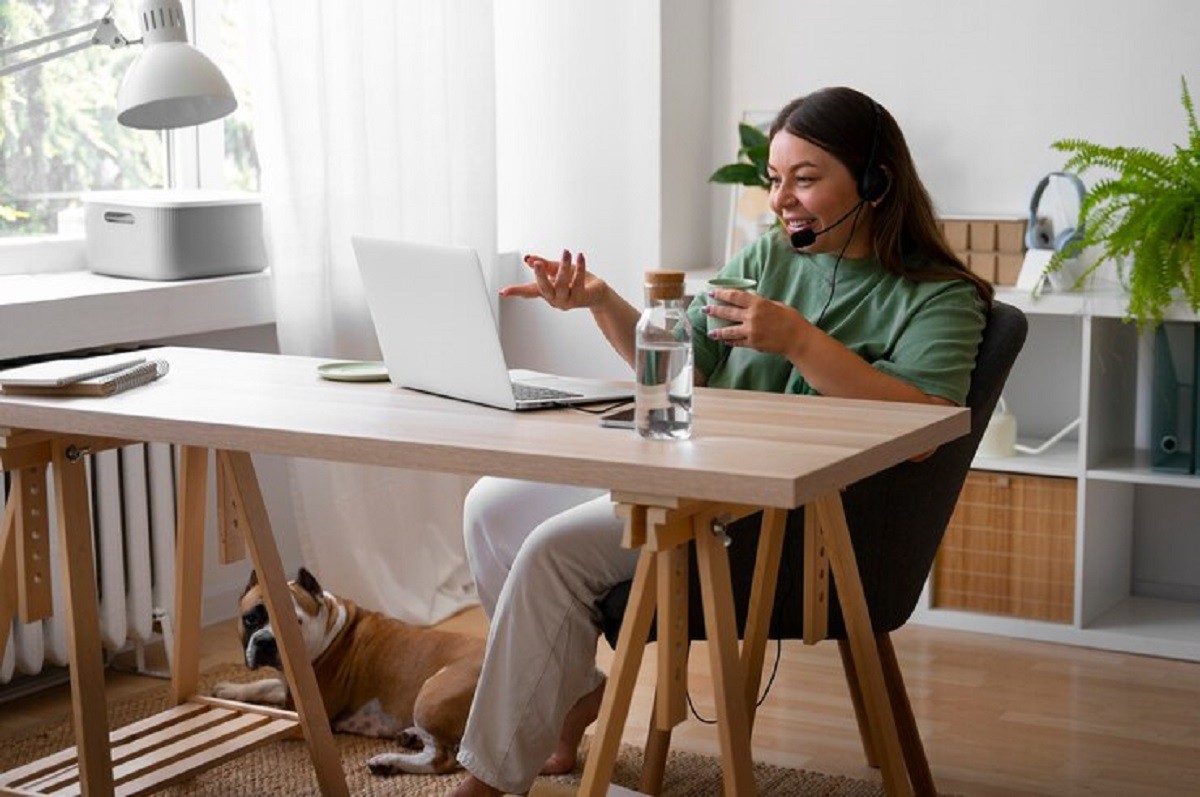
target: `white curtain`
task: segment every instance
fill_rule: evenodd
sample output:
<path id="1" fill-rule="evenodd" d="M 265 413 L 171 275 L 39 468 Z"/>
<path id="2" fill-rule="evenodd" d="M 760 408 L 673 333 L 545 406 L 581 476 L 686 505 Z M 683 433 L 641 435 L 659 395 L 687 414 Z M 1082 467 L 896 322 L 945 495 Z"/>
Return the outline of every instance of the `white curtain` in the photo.
<path id="1" fill-rule="evenodd" d="M 491 0 L 264 0 L 239 6 L 250 15 L 248 41 L 253 87 L 254 117 L 271 266 L 275 277 L 279 342 L 283 353 L 350 359 L 380 359 L 350 242 L 352 233 L 469 246 L 477 249 L 489 275 L 495 262 L 496 210 L 494 49 Z M 291 475 L 301 547 L 307 564 L 326 588 L 412 623 L 434 623 L 475 600 L 460 535 L 462 499 L 474 478 L 421 472 L 294 460 Z M 396 313 L 420 296 L 397 297 Z"/>

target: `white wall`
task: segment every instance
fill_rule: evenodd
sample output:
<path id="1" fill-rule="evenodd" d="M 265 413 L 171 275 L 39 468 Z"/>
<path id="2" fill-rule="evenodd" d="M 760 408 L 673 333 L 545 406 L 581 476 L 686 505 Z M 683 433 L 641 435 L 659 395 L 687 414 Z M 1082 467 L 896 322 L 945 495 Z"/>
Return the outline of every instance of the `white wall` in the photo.
<path id="1" fill-rule="evenodd" d="M 661 156 L 659 263 L 662 267 L 690 270 L 709 269 L 721 264 L 713 260 L 706 231 L 706 221 L 715 192 L 707 180 L 714 137 L 711 119 L 713 100 L 709 67 L 711 60 L 713 22 L 710 5 L 692 0 L 663 0 L 661 4 L 660 57 L 659 71 L 661 90 L 661 138 L 659 145 Z"/>
<path id="2" fill-rule="evenodd" d="M 586 251 L 590 265 L 638 307 L 641 303 L 640 274 L 648 267 L 703 269 L 721 264 L 732 188 L 706 184 L 707 174 L 736 155 L 736 122 L 746 110 L 775 110 L 796 96 L 826 85 L 852 85 L 874 96 L 897 117 L 940 213 L 1024 215 L 1034 183 L 1066 160 L 1049 145 L 1063 136 L 1166 150 L 1187 136 L 1179 95 L 1182 74 L 1200 102 L 1200 4 L 1191 0 L 1144 0 L 1135 4 L 1113 0 L 935 0 L 810 2 L 806 0 L 614 0 L 604 3 L 507 0 L 496 5 L 500 248 L 555 255 L 564 247 Z M 509 365 L 588 375 L 628 376 L 628 368 L 606 346 L 587 313 L 558 314 L 537 303 L 505 301 L 500 314 Z M 1180 580 L 1151 565 L 1165 548 L 1148 540 L 1139 551 L 1140 579 Z M 501 283 L 526 277 L 521 273 L 498 275 Z"/>
<path id="3" fill-rule="evenodd" d="M 710 266 L 705 228 L 708 222 L 707 160 L 711 151 L 707 67 L 710 33 L 707 5 L 688 0 L 615 0 L 603 3 L 563 3 L 556 0 L 506 0 L 495 8 L 497 39 L 497 133 L 499 200 L 499 248 L 556 256 L 565 248 L 586 253 L 590 267 L 639 308 L 642 302 L 641 273 L 648 268 L 694 268 Z M 587 312 L 559 313 L 538 302 L 506 300 L 500 310 L 509 365 L 593 376 L 628 376 L 628 367 L 607 347 Z M 528 279 L 523 266 L 518 274 L 500 275 L 500 282 Z M 667 191 L 682 190 L 685 199 L 673 202 Z M 664 98 L 663 86 L 671 87 L 671 98 Z"/>
<path id="4" fill-rule="evenodd" d="M 896 116 L 940 213 L 1026 214 L 1030 192 L 1042 174 L 1062 166 L 1067 158 L 1049 147 L 1054 140 L 1071 136 L 1109 145 L 1137 145 L 1165 152 L 1187 138 L 1186 115 L 1180 103 L 1180 76 L 1186 77 L 1194 99 L 1200 99 L 1200 4 L 1189 0 L 1143 0 L 1135 5 L 1113 0 L 1007 0 L 908 0 L 892 3 L 849 0 L 832 4 L 791 0 L 714 0 L 713 92 L 714 162 L 728 161 L 736 151 L 735 122 L 746 109 L 776 109 L 792 98 L 825 85 L 852 85 L 875 97 Z M 1189 516 L 1176 492 L 1161 501 L 1153 490 L 1139 492 L 1133 575 L 1137 594 L 1194 599 L 1200 586 L 1179 564 L 1200 558 L 1200 539 L 1172 532 L 1172 518 Z M 713 203 L 711 246 L 719 252 L 728 212 L 727 199 Z M 1098 175 L 1083 177 L 1090 186 Z"/>
<path id="5" fill-rule="evenodd" d="M 640 307 L 640 274 L 648 267 L 711 268 L 721 263 L 731 188 L 706 184 L 707 174 L 736 155 L 736 122 L 745 110 L 774 110 L 798 95 L 826 85 L 854 85 L 879 99 L 902 124 L 924 179 L 941 213 L 1025 214 L 1033 184 L 1066 160 L 1049 145 L 1066 136 L 1166 150 L 1186 135 L 1178 79 L 1185 74 L 1200 96 L 1200 4 L 1185 0 L 1145 0 L 1134 8 L 1114 0 L 1003 1 L 941 0 L 806 2 L 799 0 L 616 0 L 606 3 L 564 3 L 553 0 L 507 0 L 496 5 L 500 248 L 556 255 L 564 247 L 586 251 L 591 266 Z M 625 365 L 604 344 L 586 313 L 561 314 L 534 303 L 509 301 L 500 314 L 511 365 L 596 375 L 627 375 Z M 519 273 L 499 276 L 501 283 L 525 277 Z"/>
<path id="6" fill-rule="evenodd" d="M 940 213 L 1025 213 L 1031 189 L 1041 175 L 1062 166 L 1066 158 L 1049 147 L 1059 137 L 1081 137 L 1098 143 L 1140 145 L 1164 151 L 1186 137 L 1186 121 L 1179 101 L 1180 75 L 1187 76 L 1193 95 L 1200 95 L 1200 4 L 1189 0 L 1145 0 L 1133 5 L 1115 0 L 1002 0 L 937 0 L 809 2 L 794 0 L 714 0 L 729 23 L 727 32 L 715 35 L 714 72 L 728 75 L 728 95 L 714 104 L 715 160 L 729 160 L 735 151 L 734 123 L 744 109 L 776 109 L 795 96 L 826 85 L 851 85 L 872 95 L 896 115 Z M 724 222 L 726 206 L 714 206 L 714 226 Z"/>

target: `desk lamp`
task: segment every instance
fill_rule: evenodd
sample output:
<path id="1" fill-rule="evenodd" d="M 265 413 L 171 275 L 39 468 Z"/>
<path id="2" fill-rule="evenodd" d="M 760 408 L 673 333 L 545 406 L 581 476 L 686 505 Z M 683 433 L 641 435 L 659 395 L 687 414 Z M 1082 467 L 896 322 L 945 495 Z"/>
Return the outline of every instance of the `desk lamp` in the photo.
<path id="1" fill-rule="evenodd" d="M 25 61 L 0 67 L 2 77 L 94 45 L 106 45 L 114 50 L 140 42 L 146 47 L 126 72 L 117 94 L 118 122 L 127 127 L 142 129 L 169 129 L 196 125 L 224 117 L 236 109 L 237 103 L 229 84 L 217 66 L 205 55 L 187 43 L 186 27 L 181 0 L 139 0 L 138 7 L 143 38 L 131 41 L 121 34 L 112 19 L 112 6 L 100 20 L 0 50 L 0 58 L 5 59 L 18 52 L 89 32 L 90 38 Z"/>

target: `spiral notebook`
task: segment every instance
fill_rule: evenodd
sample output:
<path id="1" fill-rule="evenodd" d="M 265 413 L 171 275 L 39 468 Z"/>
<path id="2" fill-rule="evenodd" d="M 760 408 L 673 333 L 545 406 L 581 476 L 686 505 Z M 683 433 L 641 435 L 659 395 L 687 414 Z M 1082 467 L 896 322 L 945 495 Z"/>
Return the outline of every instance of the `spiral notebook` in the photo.
<path id="1" fill-rule="evenodd" d="M 169 369 L 168 363 L 162 359 L 146 361 L 143 357 L 134 362 L 128 363 L 116 370 L 104 367 L 98 376 L 94 366 L 89 371 L 84 361 L 80 361 L 74 380 L 67 376 L 59 376 L 52 382 L 34 380 L 30 382 L 19 375 L 15 380 L 9 379 L 8 374 L 0 373 L 0 391 L 7 395 L 30 396 L 84 396 L 99 397 L 111 395 L 152 382 L 166 374 Z"/>

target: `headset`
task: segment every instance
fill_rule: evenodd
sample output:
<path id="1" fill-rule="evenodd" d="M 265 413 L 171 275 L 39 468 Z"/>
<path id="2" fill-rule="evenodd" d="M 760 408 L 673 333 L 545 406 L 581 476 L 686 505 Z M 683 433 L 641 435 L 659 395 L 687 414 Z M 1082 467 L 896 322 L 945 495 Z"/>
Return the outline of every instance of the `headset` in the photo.
<path id="1" fill-rule="evenodd" d="M 882 120 L 882 110 L 878 102 L 871 100 L 874 112 L 874 126 L 871 145 L 868 157 L 857 184 L 858 195 L 863 202 L 875 202 L 882 198 L 889 186 L 890 181 L 887 173 L 877 161 L 878 151 L 881 136 Z"/>
<path id="2" fill-rule="evenodd" d="M 844 253 L 853 235 L 863 206 L 880 200 L 889 188 L 890 182 L 888 174 L 877 161 L 883 114 L 880 104 L 872 99 L 874 114 L 874 124 L 871 145 L 867 159 L 856 185 L 859 201 L 839 219 L 819 232 L 815 232 L 808 228 L 796 232 L 789 238 L 794 249 L 800 250 L 812 245 L 819 236 L 831 231 L 840 225 L 852 216 L 850 235 L 838 253 L 830 283 L 830 293 L 815 323 L 819 327 L 835 293 L 838 270 Z"/>
<path id="3" fill-rule="evenodd" d="M 818 237 L 832 231 L 853 215 L 857 222 L 858 214 L 864 204 L 876 202 L 884 196 L 890 184 L 890 179 L 887 173 L 877 161 L 882 123 L 882 110 L 880 105 L 872 99 L 874 114 L 874 123 L 871 146 L 866 162 L 856 183 L 856 190 L 860 201 L 837 220 L 819 231 L 814 231 L 808 228 L 797 231 L 790 236 L 791 245 L 794 249 L 801 250 L 815 243 Z"/>
<path id="4" fill-rule="evenodd" d="M 1061 253 L 1081 244 L 1084 239 L 1084 231 L 1082 223 L 1068 227 L 1053 237 L 1044 226 L 1039 226 L 1037 212 L 1040 201 L 1052 178 L 1059 177 L 1066 179 L 1074 188 L 1077 194 L 1081 209 L 1086 195 L 1086 188 L 1077 175 L 1068 172 L 1054 171 L 1044 176 L 1037 184 L 1031 196 L 1025 244 L 1028 249 L 1037 249 L 1042 250 L 1051 249 L 1057 253 Z"/>

